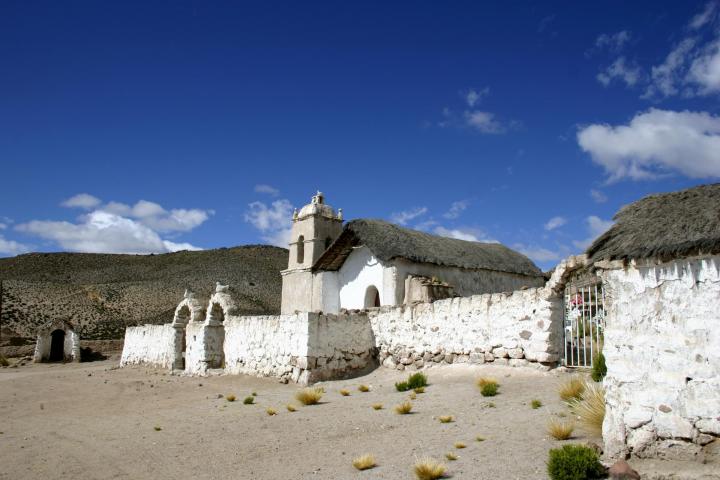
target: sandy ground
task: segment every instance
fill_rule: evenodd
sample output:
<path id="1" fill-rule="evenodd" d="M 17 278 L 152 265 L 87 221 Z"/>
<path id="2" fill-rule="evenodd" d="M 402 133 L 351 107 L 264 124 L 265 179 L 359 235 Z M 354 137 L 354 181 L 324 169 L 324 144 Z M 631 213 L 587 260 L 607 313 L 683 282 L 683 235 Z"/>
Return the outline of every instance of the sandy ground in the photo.
<path id="1" fill-rule="evenodd" d="M 548 438 L 545 427 L 549 417 L 566 411 L 555 391 L 564 375 L 507 367 L 456 365 L 427 369 L 430 386 L 413 401 L 413 414 L 397 415 L 392 409 L 409 395 L 395 391 L 394 382 L 408 377 L 406 373 L 381 369 L 358 379 L 323 383 L 326 390 L 322 405 L 302 407 L 293 399 L 298 386 L 278 384 L 276 380 L 241 376 L 185 377 L 143 367 L 115 369 L 116 360 L 81 364 L 38 364 L 0 370 L 0 479 L 135 479 L 142 478 L 165 479 L 411 479 L 414 460 L 428 455 L 443 460 L 445 452 L 456 452 L 460 459 L 447 463 L 449 476 L 458 479 L 496 478 L 511 479 L 544 479 L 547 450 L 562 443 Z M 495 376 L 501 383 L 500 394 L 493 398 L 482 398 L 473 381 L 481 375 Z M 375 454 L 378 467 L 360 473 L 351 466 L 352 458 L 365 453 Z M 572 442 L 597 441 L 578 428 Z M 242 405 L 243 397 L 257 392 L 256 405 Z M 438 415 L 454 415 L 454 423 L 440 424 Z M 530 407 L 531 399 L 540 399 L 544 406 L 535 410 Z M 371 386 L 371 392 L 363 393 L 356 389 L 361 383 Z M 236 395 L 239 399 L 231 403 L 219 395 Z M 277 408 L 277 416 L 267 416 L 266 407 Z M 284 405 L 294 403 L 299 409 L 291 414 Z M 452 445 L 460 440 L 468 446 L 460 451 Z M 348 388 L 352 394 L 344 398 L 338 390 Z M 370 406 L 381 402 L 385 407 L 377 412 Z M 478 435 L 487 439 L 481 443 L 475 440 Z"/>

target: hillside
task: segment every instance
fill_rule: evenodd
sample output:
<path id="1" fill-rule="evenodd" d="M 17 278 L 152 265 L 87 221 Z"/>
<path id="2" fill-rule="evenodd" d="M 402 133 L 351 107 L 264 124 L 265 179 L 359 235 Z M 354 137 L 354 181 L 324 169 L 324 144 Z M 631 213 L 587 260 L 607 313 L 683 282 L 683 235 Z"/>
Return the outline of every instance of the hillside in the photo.
<path id="1" fill-rule="evenodd" d="M 231 285 L 236 292 L 239 305 L 244 314 L 275 314 L 280 312 L 281 284 L 280 271 L 287 266 L 288 250 L 276 247 L 253 245 L 192 252 L 187 251 L 154 255 L 132 255 L 65 253 L 35 253 L 0 259 L 0 277 L 3 281 L 1 328 L 4 341 L 11 337 L 33 337 L 38 326 L 54 318 L 68 319 L 75 325 L 83 339 L 122 339 L 126 325 L 170 322 L 177 303 L 182 299 L 185 288 L 193 289 L 200 299 L 206 300 L 214 290 L 215 281 Z"/>

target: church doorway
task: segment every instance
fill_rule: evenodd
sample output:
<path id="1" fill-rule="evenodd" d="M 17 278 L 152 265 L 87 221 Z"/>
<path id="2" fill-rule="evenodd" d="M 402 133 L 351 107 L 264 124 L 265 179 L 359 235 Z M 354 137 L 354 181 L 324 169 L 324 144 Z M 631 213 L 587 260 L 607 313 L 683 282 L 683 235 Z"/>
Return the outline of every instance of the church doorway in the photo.
<path id="1" fill-rule="evenodd" d="M 49 361 L 54 362 L 64 361 L 64 354 L 65 332 L 64 330 L 56 329 L 51 334 L 51 346 L 50 350 Z"/>
<path id="2" fill-rule="evenodd" d="M 366 290 L 364 302 L 364 308 L 369 308 L 380 307 L 380 298 L 378 289 L 374 286 L 370 285 Z"/>

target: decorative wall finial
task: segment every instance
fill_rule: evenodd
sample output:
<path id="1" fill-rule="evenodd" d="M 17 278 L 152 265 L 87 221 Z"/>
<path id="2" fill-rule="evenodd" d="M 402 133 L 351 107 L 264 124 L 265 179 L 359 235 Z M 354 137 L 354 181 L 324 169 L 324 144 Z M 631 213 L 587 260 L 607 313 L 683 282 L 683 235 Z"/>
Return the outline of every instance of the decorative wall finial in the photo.
<path id="1" fill-rule="evenodd" d="M 339 208 L 338 210 L 337 219 L 339 220 L 343 220 L 343 217 L 342 208 Z"/>

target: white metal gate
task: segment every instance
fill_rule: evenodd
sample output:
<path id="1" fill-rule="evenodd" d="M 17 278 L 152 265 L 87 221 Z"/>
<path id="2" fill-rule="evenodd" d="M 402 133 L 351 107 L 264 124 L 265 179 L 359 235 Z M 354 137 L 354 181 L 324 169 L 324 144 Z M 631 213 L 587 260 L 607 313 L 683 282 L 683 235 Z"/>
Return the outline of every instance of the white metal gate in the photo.
<path id="1" fill-rule="evenodd" d="M 568 367 L 592 367 L 593 358 L 602 350 L 605 325 L 605 293 L 602 283 L 597 277 L 574 284 L 568 284 L 565 290 L 564 301 L 564 365 Z"/>

